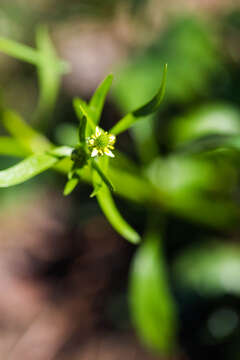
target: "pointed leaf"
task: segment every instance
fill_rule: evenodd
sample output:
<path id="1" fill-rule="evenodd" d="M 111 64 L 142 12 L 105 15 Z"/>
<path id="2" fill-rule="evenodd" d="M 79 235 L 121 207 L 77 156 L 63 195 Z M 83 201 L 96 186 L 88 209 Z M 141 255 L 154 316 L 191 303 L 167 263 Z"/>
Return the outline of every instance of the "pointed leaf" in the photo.
<path id="1" fill-rule="evenodd" d="M 175 310 L 172 298 L 168 286 L 168 280 L 166 279 L 164 259 L 160 248 L 159 235 L 153 233 L 148 236 L 143 244 L 138 249 L 135 255 L 130 272 L 130 280 L 129 295 L 131 313 L 134 325 L 139 336 L 145 344 L 153 350 L 161 353 L 170 354 L 174 350 L 175 344 L 175 333 L 176 329 Z"/>
<path id="2" fill-rule="evenodd" d="M 80 119 L 78 134 L 79 132 L 79 140 L 81 144 L 85 144 L 86 140 L 86 131 L 87 119 L 85 115 L 83 117 L 82 115 L 81 121 Z"/>
<path id="3" fill-rule="evenodd" d="M 17 59 L 27 62 L 34 65 L 38 65 L 38 64 L 40 60 L 40 56 L 37 50 L 23 44 L 17 42 L 13 40 L 2 37 L 0 37 L 0 52 L 2 52 Z"/>
<path id="4" fill-rule="evenodd" d="M 87 137 L 93 132 L 94 132 L 96 127 L 93 120 L 93 115 L 86 102 L 79 98 L 74 98 L 73 103 L 76 114 L 79 119 L 79 121 L 82 121 L 82 118 L 85 117 L 87 121 L 86 132 L 86 137 Z"/>
<path id="5" fill-rule="evenodd" d="M 94 93 L 90 101 L 89 106 L 91 110 L 92 110 L 94 123 L 97 125 L 99 122 L 104 104 L 107 94 L 112 83 L 113 78 L 113 74 L 109 74 L 98 87 Z"/>
<path id="6" fill-rule="evenodd" d="M 53 155 L 51 156 L 55 156 L 59 158 L 68 157 L 70 157 L 74 148 L 67 146 L 59 146 L 61 147 L 57 147 L 49 151 L 48 150 L 48 154 Z"/>
<path id="7" fill-rule="evenodd" d="M 75 189 L 79 182 L 79 179 L 76 177 L 72 177 L 74 178 L 69 179 L 66 184 L 64 190 L 64 196 L 67 196 Z"/>
<path id="8" fill-rule="evenodd" d="M 45 154 L 36 154 L 29 157 L 16 165 L 9 168 L 5 170 L 0 171 L 0 187 L 7 187 L 15 185 L 24 182 L 29 179 L 54 166 L 59 160 L 55 157 Z"/>
<path id="9" fill-rule="evenodd" d="M 136 244 L 140 242 L 140 237 L 138 233 L 124 220 L 116 207 L 116 206 L 112 197 L 111 193 L 105 185 L 103 184 L 102 188 L 97 192 L 96 196 L 99 204 L 103 212 L 110 223 L 117 232 L 127 240 L 134 244 Z"/>
<path id="10" fill-rule="evenodd" d="M 109 179 L 108 178 L 104 171 L 101 167 L 101 166 L 97 161 L 93 160 L 92 159 L 92 164 L 93 168 L 97 171 L 98 174 L 101 179 L 109 189 L 110 191 L 114 191 L 114 189 L 113 185 Z"/>
<path id="11" fill-rule="evenodd" d="M 22 119 L 20 115 L 13 111 L 8 109 L 2 111 L 1 116 L 1 120 L 4 126 L 9 133 L 18 140 L 18 141 L 22 146 L 24 148 L 30 152 L 37 152 L 44 151 L 51 148 L 53 146 L 48 139 L 43 135 L 35 130 Z"/>
<path id="12" fill-rule="evenodd" d="M 147 116 L 157 111 L 163 99 L 165 92 L 166 84 L 167 68 L 167 64 L 165 64 L 164 69 L 162 81 L 161 85 L 158 92 L 157 93 L 150 101 L 143 106 L 136 110 L 128 114 L 123 118 L 115 125 L 113 127 L 110 131 L 111 134 L 117 135 L 126 130 L 139 119 L 145 116 Z"/>

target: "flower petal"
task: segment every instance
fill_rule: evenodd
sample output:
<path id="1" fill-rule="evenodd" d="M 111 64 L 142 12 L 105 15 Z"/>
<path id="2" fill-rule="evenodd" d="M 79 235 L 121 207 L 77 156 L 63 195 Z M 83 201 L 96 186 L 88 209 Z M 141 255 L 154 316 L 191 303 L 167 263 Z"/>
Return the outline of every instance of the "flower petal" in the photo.
<path id="1" fill-rule="evenodd" d="M 114 157 L 116 156 L 112 153 L 112 151 L 106 148 L 104 151 L 105 155 L 106 155 L 113 158 Z"/>
<path id="2" fill-rule="evenodd" d="M 116 137 L 114 135 L 110 134 L 109 137 L 109 144 L 113 145 L 115 143 Z"/>
<path id="3" fill-rule="evenodd" d="M 91 157 L 94 157 L 98 155 L 98 150 L 95 148 L 92 150 Z"/>
<path id="4" fill-rule="evenodd" d="M 98 137 L 102 134 L 102 130 L 97 126 L 96 128 L 95 135 L 97 137 Z"/>

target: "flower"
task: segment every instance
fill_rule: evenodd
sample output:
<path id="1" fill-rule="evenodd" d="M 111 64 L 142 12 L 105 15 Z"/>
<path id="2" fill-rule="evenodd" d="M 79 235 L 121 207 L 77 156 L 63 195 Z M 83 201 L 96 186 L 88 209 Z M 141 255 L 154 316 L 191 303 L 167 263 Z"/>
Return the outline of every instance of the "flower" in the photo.
<path id="1" fill-rule="evenodd" d="M 91 157 L 101 156 L 105 154 L 106 155 L 110 157 L 114 157 L 114 155 L 111 150 L 113 150 L 116 139 L 115 135 L 110 134 L 107 132 L 98 127 L 96 127 L 95 134 L 91 135 L 91 137 L 87 139 L 88 148 L 91 153 Z"/>

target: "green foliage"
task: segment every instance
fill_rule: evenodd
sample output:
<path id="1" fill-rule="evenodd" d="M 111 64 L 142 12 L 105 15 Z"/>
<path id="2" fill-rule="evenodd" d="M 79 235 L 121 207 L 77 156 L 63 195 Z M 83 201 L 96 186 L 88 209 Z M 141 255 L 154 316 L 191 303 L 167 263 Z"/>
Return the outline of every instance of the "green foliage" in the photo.
<path id="1" fill-rule="evenodd" d="M 173 145 L 181 145 L 191 140 L 197 139 L 197 138 L 209 135 L 235 135 L 240 133 L 240 115 L 237 109 L 232 106 L 225 104 L 211 104 L 209 105 L 205 105 L 179 118 L 174 119 L 171 124 L 169 132 L 170 134 L 170 140 Z"/>
<path id="2" fill-rule="evenodd" d="M 161 236 L 154 232 L 147 235 L 142 245 L 138 249 L 136 253 L 131 267 L 129 293 L 130 307 L 133 321 L 139 335 L 144 343 L 149 347 L 160 353 L 170 354 L 176 349 L 176 318 L 175 307 L 168 286 L 168 282 L 165 270 L 164 257 L 162 253 Z"/>
<path id="3" fill-rule="evenodd" d="M 44 153 L 42 154 L 35 154 L 27 158 L 21 162 L 16 165 L 5 170 L 0 171 L 0 187 L 7 187 L 19 184 L 28 180 L 39 174 L 52 167 L 56 164 L 58 160 L 56 157 Z"/>
<path id="4" fill-rule="evenodd" d="M 240 285 L 239 281 L 240 263 L 240 248 L 238 244 L 230 244 L 217 241 L 210 241 L 198 246 L 196 245 L 190 248 L 178 257 L 174 265 L 174 276 L 179 285 L 192 289 L 205 296 L 218 296 L 226 294 L 240 295 Z"/>
<path id="5" fill-rule="evenodd" d="M 19 163 L 0 172 L 0 187 L 7 187 L 22 183 L 49 169 L 57 170 L 67 177 L 63 193 L 69 196 L 83 181 L 90 184 L 94 190 L 89 195 L 96 198 L 102 211 L 112 226 L 120 235 L 133 244 L 140 244 L 141 236 L 121 215 L 114 201 L 115 194 L 140 205 L 142 211 L 164 215 L 170 213 L 219 230 L 238 224 L 239 216 L 236 192 L 238 181 L 238 171 L 240 143 L 240 119 L 238 109 L 229 105 L 212 104 L 173 119 L 170 125 L 164 122 L 166 134 L 171 143 L 160 156 L 159 149 L 166 143 L 157 143 L 156 125 L 154 115 L 162 104 L 166 86 L 167 65 L 162 66 L 165 60 L 169 63 L 168 90 L 165 105 L 171 101 L 175 105 L 196 100 L 198 96 L 203 96 L 212 74 L 217 73 L 220 63 L 214 43 L 208 39 L 208 28 L 194 20 L 177 21 L 167 33 L 142 55 L 135 58 L 123 72 L 121 79 L 115 88 L 114 95 L 122 109 L 129 112 L 107 132 L 100 127 L 100 121 L 105 101 L 113 79 L 109 74 L 98 87 L 89 102 L 76 97 L 72 102 L 78 120 L 75 124 L 61 124 L 54 133 L 60 147 L 54 144 L 40 132 L 33 128 L 15 112 L 1 107 L 1 123 L 10 136 L 0 136 L 0 154 L 23 158 Z M 136 252 L 131 266 L 129 291 L 131 312 L 134 325 L 143 342 L 157 353 L 173 354 L 177 349 L 177 318 L 175 304 L 170 292 L 163 252 L 162 240 L 158 226 L 147 233 L 143 243 Z M 235 275 L 239 269 L 239 247 L 215 246 L 196 251 L 192 250 L 185 256 L 178 259 L 174 268 L 177 281 L 205 293 L 230 291 L 235 294 L 240 294 Z M 39 82 L 39 98 L 34 120 L 37 128 L 46 128 L 47 120 L 55 105 L 62 77 L 67 69 L 66 65 L 57 55 L 46 28 L 40 27 L 37 32 L 36 49 L 5 39 L 0 38 L 0 51 L 36 66 Z M 142 163 L 137 164 L 119 151 L 114 149 L 115 137 L 130 128 Z M 152 91 L 159 89 L 154 97 Z M 224 267 L 225 273 L 218 274 Z M 234 278 L 231 284 L 229 274 Z M 158 82 L 162 78 L 160 89 Z M 224 275 L 227 282 L 222 281 Z"/>
<path id="6" fill-rule="evenodd" d="M 165 63 L 164 70 L 162 79 L 162 83 L 156 95 L 148 102 L 144 105 L 142 106 L 138 109 L 128 114 L 122 119 L 110 130 L 113 134 L 117 135 L 126 130 L 135 123 L 138 119 L 149 115 L 157 111 L 159 107 L 160 106 L 164 96 L 166 86 L 167 66 Z"/>
<path id="7" fill-rule="evenodd" d="M 96 126 L 99 122 L 104 104 L 106 97 L 112 83 L 113 79 L 113 75 L 109 74 L 103 81 L 96 90 L 93 95 L 90 101 L 89 106 L 93 114 L 93 119 Z"/>

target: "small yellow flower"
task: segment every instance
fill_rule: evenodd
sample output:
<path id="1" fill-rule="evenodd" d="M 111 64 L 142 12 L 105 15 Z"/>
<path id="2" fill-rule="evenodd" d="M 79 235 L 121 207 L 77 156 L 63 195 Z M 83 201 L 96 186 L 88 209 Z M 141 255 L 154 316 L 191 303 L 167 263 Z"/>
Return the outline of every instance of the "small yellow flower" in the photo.
<path id="1" fill-rule="evenodd" d="M 96 127 L 96 129 L 95 134 L 91 135 L 91 136 L 87 141 L 89 149 L 91 153 L 91 157 L 101 156 L 105 154 L 106 155 L 111 157 L 115 157 L 111 150 L 115 149 L 114 148 L 114 144 L 116 140 L 115 136 L 103 130 L 98 127 Z"/>

